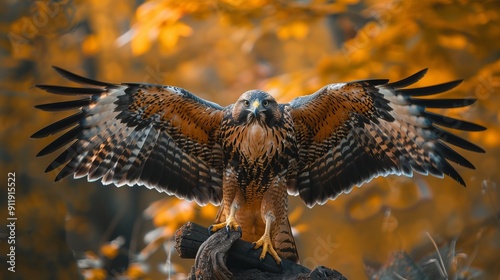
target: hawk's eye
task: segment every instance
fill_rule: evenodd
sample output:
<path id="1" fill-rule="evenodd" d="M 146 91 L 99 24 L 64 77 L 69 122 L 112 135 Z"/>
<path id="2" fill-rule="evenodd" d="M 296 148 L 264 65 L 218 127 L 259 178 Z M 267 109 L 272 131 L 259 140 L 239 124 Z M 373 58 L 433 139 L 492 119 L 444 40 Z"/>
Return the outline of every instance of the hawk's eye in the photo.
<path id="1" fill-rule="evenodd" d="M 269 105 L 269 101 L 267 100 L 263 100 L 262 103 L 263 106 L 266 107 Z"/>
<path id="2" fill-rule="evenodd" d="M 249 107 L 250 105 L 250 104 L 249 100 L 244 100 L 243 103 L 245 107 Z"/>

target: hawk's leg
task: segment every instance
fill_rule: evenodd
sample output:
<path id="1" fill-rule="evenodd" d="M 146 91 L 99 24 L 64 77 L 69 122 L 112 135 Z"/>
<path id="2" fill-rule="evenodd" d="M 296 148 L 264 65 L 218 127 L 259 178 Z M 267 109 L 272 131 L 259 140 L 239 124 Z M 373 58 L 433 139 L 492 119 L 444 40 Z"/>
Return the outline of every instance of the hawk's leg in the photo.
<path id="1" fill-rule="evenodd" d="M 253 243 L 254 245 L 254 249 L 257 249 L 261 247 L 263 248 L 260 256 L 260 260 L 264 260 L 266 253 L 269 253 L 276 261 L 279 265 L 281 263 L 281 259 L 278 255 L 273 246 L 273 242 L 271 238 L 271 226 L 275 219 L 274 215 L 269 211 L 266 215 L 265 218 L 265 231 L 262 237 L 257 241 Z"/>
<path id="2" fill-rule="evenodd" d="M 233 229 L 240 232 L 243 230 L 241 228 L 236 221 L 235 216 L 236 211 L 239 207 L 236 203 L 232 202 L 230 209 L 229 214 L 225 222 L 220 223 L 212 225 L 209 229 L 210 232 L 215 232 L 222 228 L 226 228 L 227 233 L 229 234 L 229 230 Z"/>

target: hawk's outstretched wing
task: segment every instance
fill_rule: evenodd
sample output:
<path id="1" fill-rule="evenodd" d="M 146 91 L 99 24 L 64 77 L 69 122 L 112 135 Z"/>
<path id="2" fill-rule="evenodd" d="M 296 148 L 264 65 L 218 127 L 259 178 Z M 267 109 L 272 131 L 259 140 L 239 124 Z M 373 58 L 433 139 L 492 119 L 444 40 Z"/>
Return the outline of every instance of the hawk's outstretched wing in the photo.
<path id="1" fill-rule="evenodd" d="M 299 149 L 298 176 L 295 188 L 288 190 L 294 194 L 299 194 L 309 207 L 317 203 L 321 204 L 343 192 L 348 191 L 355 185 L 359 185 L 375 177 L 393 174 L 412 176 L 413 171 L 440 177 L 446 174 L 464 186 L 464 181 L 448 160 L 469 168 L 475 168 L 469 161 L 445 144 L 445 142 L 475 152 L 485 152 L 481 148 L 441 128 L 446 127 L 460 130 L 479 131 L 486 128 L 469 122 L 448 117 L 426 111 L 426 108 L 452 108 L 468 106 L 474 103 L 476 99 L 422 99 L 417 97 L 430 95 L 446 91 L 458 85 L 462 81 L 455 81 L 428 87 L 407 89 L 402 89 L 416 82 L 425 75 L 426 69 L 398 82 L 388 83 L 388 80 L 369 80 L 327 85 L 312 95 L 296 98 L 289 104 L 294 122 Z"/>
<path id="2" fill-rule="evenodd" d="M 119 186 L 126 184 L 131 185 L 137 184 L 195 201 L 203 205 L 209 202 L 216 204 L 220 203 L 222 191 L 221 173 L 222 152 L 214 140 L 214 136 L 219 127 L 224 109 L 218 105 L 199 98 L 184 89 L 168 86 L 137 84 L 109 84 L 88 79 L 55 67 L 56 71 L 64 77 L 85 86 L 78 88 L 42 85 L 36 86 L 50 93 L 75 96 L 84 95 L 83 99 L 35 106 L 44 111 L 56 111 L 78 109 L 77 113 L 44 128 L 31 136 L 35 138 L 45 137 L 66 129 L 71 129 L 44 148 L 37 156 L 42 156 L 53 152 L 69 143 L 73 143 L 47 167 L 46 172 L 61 168 L 56 181 L 72 174 L 76 177 L 88 176 L 88 180 L 102 180 L 103 184 L 113 183 Z"/>

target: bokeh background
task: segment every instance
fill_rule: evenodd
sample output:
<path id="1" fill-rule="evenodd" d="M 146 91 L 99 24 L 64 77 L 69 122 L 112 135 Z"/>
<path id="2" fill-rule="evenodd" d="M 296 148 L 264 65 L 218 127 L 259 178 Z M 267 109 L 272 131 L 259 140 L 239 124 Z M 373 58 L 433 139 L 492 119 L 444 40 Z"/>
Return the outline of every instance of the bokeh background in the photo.
<path id="1" fill-rule="evenodd" d="M 336 269 L 350 279 L 381 278 L 390 271 L 390 263 L 402 259 L 407 266 L 425 270 L 441 268 L 444 279 L 500 279 L 500 193 L 496 185 L 499 180 L 500 62 L 500 1 L 434 0 L 403 1 L 397 0 L 288 1 L 256 0 L 119 1 L 105 0 L 18 1 L 2 0 L 0 12 L 0 233 L 0 279 L 147 279 L 184 278 L 193 260 L 180 260 L 172 249 L 172 235 L 185 221 L 192 220 L 207 226 L 212 223 L 217 209 L 211 205 L 204 208 L 141 187 L 119 188 L 69 178 L 54 184 L 55 173 L 42 173 L 55 154 L 35 159 L 36 153 L 55 138 L 37 140 L 28 138 L 38 129 L 69 114 L 65 112 L 55 114 L 34 110 L 33 105 L 64 99 L 33 88 L 36 83 L 70 85 L 51 69 L 52 64 L 92 78 L 112 82 L 146 82 L 179 86 L 222 105 L 232 104 L 243 91 L 258 88 L 271 92 L 279 101 L 286 102 L 297 96 L 312 93 L 325 84 L 367 78 L 399 79 L 424 68 L 430 68 L 428 75 L 416 85 L 422 86 L 463 78 L 465 83 L 441 97 L 471 97 L 479 99 L 473 106 L 445 111 L 448 115 L 488 126 L 484 133 L 458 133 L 483 147 L 488 153 L 480 154 L 460 151 L 476 165 L 476 171 L 457 167 L 468 185 L 464 189 L 449 178 L 439 179 L 416 175 L 412 178 L 389 177 L 376 179 L 320 207 L 309 209 L 298 199 L 291 198 L 290 216 L 302 263 L 311 268 L 322 265 Z M 16 273 L 6 270 L 7 172 L 16 173 Z"/>

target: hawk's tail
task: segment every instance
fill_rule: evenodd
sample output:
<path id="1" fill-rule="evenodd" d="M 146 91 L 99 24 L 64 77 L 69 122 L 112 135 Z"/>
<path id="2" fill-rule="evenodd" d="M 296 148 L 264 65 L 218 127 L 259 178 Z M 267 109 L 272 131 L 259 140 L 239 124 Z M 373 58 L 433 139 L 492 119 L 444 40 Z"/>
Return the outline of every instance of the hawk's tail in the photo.
<path id="1" fill-rule="evenodd" d="M 274 247 L 278 254 L 282 259 L 286 259 L 291 261 L 297 263 L 299 262 L 299 258 L 297 250 L 288 217 L 285 218 L 285 223 L 278 225 L 275 235 L 273 237 L 274 243 Z"/>

